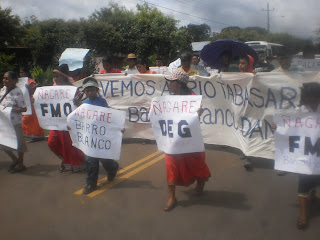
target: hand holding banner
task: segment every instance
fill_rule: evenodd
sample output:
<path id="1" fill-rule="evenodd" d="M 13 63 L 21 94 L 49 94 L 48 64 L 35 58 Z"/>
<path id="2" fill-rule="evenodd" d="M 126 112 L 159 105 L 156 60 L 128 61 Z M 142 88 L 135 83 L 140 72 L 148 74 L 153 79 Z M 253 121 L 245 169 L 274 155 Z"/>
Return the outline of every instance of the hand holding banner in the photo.
<path id="1" fill-rule="evenodd" d="M 152 125 L 155 138 L 156 138 L 158 149 L 170 154 L 175 154 L 196 152 L 200 152 L 204 151 L 204 144 L 201 132 L 199 118 L 197 111 L 201 105 L 202 96 L 187 96 L 171 96 L 159 97 L 152 99 L 150 113 L 150 118 Z"/>
<path id="2" fill-rule="evenodd" d="M 81 150 L 87 156 L 99 158 L 119 160 L 121 151 L 122 135 L 121 131 L 124 127 L 126 112 L 103 107 L 87 104 L 83 104 L 79 107 L 68 116 L 67 120 L 69 131 L 73 144 L 73 146 Z"/>
<path id="3" fill-rule="evenodd" d="M 320 115 L 315 113 L 294 113 L 288 114 L 275 115 L 274 119 L 277 126 L 277 129 L 275 133 L 275 169 L 280 170 L 298 173 L 316 175 L 320 175 Z"/>
<path id="4" fill-rule="evenodd" d="M 17 149 L 17 139 L 15 131 L 11 121 L 11 117 L 10 116 L 12 108 L 11 107 L 7 107 L 3 109 L 3 106 L 0 106 L 0 127 L 1 125 L 0 132 L 0 144 L 11 148 L 13 149 Z"/>
<path id="5" fill-rule="evenodd" d="M 16 86 L 20 88 L 23 94 L 24 100 L 25 102 L 27 107 L 27 111 L 22 113 L 22 115 L 32 115 L 32 109 L 30 100 L 29 91 L 26 86 L 28 83 L 28 77 L 22 77 L 24 78 L 19 78 L 17 83 Z"/>
<path id="6" fill-rule="evenodd" d="M 34 105 L 35 109 L 40 125 L 43 129 L 67 131 L 67 116 L 76 108 L 73 103 L 73 99 L 77 90 L 77 87 L 71 86 L 51 86 L 49 87 L 38 87 L 35 92 L 33 96 L 35 100 Z"/>

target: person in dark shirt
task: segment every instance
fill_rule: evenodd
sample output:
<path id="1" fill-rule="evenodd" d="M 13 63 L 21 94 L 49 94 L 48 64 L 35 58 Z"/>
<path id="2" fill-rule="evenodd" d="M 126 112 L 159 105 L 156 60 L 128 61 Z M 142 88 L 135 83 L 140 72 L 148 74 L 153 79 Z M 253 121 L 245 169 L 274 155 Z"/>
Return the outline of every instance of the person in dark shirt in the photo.
<path id="1" fill-rule="evenodd" d="M 258 52 L 258 61 L 256 65 L 255 64 L 254 72 L 271 72 L 274 68 L 274 66 L 272 64 L 265 62 L 265 53 L 263 51 L 259 51 L 261 52 Z"/>

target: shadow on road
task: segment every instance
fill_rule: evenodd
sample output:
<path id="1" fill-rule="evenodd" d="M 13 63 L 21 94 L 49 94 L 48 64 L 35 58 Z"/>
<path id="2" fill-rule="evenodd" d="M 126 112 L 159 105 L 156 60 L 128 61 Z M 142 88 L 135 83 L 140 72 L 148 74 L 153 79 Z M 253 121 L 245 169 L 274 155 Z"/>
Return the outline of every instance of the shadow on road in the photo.
<path id="1" fill-rule="evenodd" d="M 251 209 L 251 206 L 247 204 L 247 198 L 245 194 L 237 192 L 217 191 L 204 191 L 204 193 L 200 196 L 194 195 L 193 190 L 188 190 L 190 191 L 185 191 L 185 195 L 186 193 L 190 199 L 186 200 L 179 201 L 179 205 L 183 207 L 188 207 L 194 205 L 203 205 L 215 207 L 220 207 L 233 209 L 244 210 L 246 211 Z"/>
<path id="2" fill-rule="evenodd" d="M 58 170 L 58 165 L 44 165 L 38 164 L 36 165 L 28 166 L 26 170 L 20 173 L 20 174 L 32 176 L 48 177 L 52 177 L 54 175 L 50 174 L 50 173 L 59 171 Z"/>
<path id="3" fill-rule="evenodd" d="M 139 181 L 127 179 L 126 178 L 125 182 L 117 184 L 118 185 L 113 186 L 114 189 L 119 188 L 143 188 L 158 189 L 151 184 L 151 181 Z"/>

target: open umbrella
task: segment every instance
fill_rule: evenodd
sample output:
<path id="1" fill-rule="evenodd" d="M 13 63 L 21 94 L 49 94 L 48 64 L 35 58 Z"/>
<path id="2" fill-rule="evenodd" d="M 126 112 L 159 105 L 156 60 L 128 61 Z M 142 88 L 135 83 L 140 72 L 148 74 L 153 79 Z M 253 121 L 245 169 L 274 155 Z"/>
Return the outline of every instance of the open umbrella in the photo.
<path id="1" fill-rule="evenodd" d="M 210 43 L 204 46 L 200 53 L 200 56 L 203 61 L 212 68 L 217 69 L 221 69 L 222 65 L 221 61 L 221 57 L 220 57 L 223 52 L 229 52 L 232 54 L 232 58 L 241 56 L 245 55 L 249 55 L 253 57 L 255 61 L 255 64 L 258 60 L 258 58 L 257 54 L 253 48 L 242 42 L 237 41 L 230 39 L 225 39 L 223 40 L 218 40 Z"/>

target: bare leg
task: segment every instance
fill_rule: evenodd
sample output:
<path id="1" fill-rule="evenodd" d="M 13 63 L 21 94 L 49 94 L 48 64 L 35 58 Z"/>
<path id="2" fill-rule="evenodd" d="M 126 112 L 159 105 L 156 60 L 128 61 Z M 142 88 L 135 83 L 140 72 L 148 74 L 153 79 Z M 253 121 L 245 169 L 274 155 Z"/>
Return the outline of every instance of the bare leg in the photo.
<path id="1" fill-rule="evenodd" d="M 13 163 L 18 163 L 19 160 L 18 159 L 11 151 L 3 151 L 12 159 Z"/>
<path id="2" fill-rule="evenodd" d="M 17 166 L 17 168 L 21 168 L 25 166 L 23 165 L 24 157 L 24 153 L 22 152 L 18 152 L 18 162 L 19 162 Z"/>
<path id="3" fill-rule="evenodd" d="M 197 183 L 195 189 L 194 189 L 196 193 L 202 193 L 205 185 L 205 181 L 197 180 Z"/>
<path id="4" fill-rule="evenodd" d="M 13 170 L 16 166 L 17 165 L 19 164 L 19 159 L 10 151 L 5 151 L 6 154 L 11 158 L 12 162 L 12 165 L 11 163 L 8 169 L 9 172 Z"/>
<path id="5" fill-rule="evenodd" d="M 306 196 L 299 196 L 299 207 L 300 211 L 297 223 L 297 227 L 300 229 L 302 229 L 306 227 L 308 222 L 308 197 Z"/>
<path id="6" fill-rule="evenodd" d="M 177 200 L 176 202 L 175 191 L 175 185 L 168 185 L 169 197 L 169 199 L 168 199 L 166 207 L 165 206 L 164 211 L 169 211 L 173 209 L 176 205 Z"/>

